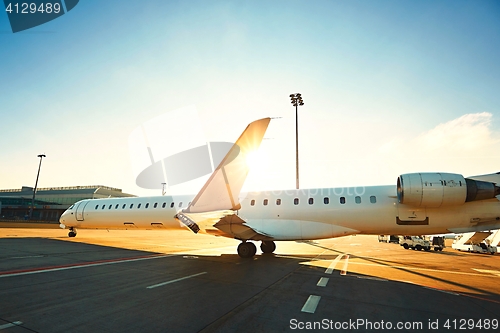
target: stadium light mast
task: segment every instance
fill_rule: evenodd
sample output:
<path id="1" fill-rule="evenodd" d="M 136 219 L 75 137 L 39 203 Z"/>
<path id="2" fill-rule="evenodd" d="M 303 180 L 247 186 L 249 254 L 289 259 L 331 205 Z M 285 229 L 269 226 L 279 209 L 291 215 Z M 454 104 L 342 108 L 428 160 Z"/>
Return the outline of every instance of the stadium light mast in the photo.
<path id="1" fill-rule="evenodd" d="M 42 161 L 43 157 L 47 157 L 46 156 L 45 154 L 39 154 L 41 155 L 36 156 L 40 158 L 39 166 L 37 175 L 34 189 L 33 190 L 33 194 L 32 201 L 30 209 L 29 219 L 31 220 L 32 219 L 33 211 L 34 204 L 37 187 L 41 166 Z"/>
<path id="2" fill-rule="evenodd" d="M 296 110 L 296 189 L 299 189 L 299 168 L 298 147 L 298 106 L 300 106 L 304 105 L 300 92 L 295 94 L 291 94 L 290 96 L 292 105 L 295 106 Z"/>

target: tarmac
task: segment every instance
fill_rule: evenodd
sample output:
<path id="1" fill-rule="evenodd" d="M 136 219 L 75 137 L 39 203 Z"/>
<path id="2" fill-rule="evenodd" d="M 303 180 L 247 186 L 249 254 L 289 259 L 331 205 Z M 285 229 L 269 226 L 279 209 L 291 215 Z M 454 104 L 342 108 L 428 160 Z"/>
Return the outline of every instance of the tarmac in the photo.
<path id="1" fill-rule="evenodd" d="M 77 238 L 69 238 L 65 229 L 0 229 L 0 333 L 31 332 L 268 332 L 313 331 L 379 332 L 385 330 L 408 332 L 453 331 L 483 332 L 498 331 L 500 316 L 500 256 L 459 252 L 447 247 L 443 252 L 406 250 L 396 244 L 379 243 L 376 236 L 351 236 L 326 240 L 302 242 L 277 242 L 276 253 L 264 255 L 259 250 L 253 259 L 242 259 L 235 253 L 239 241 L 184 231 L 138 230 L 78 230 Z"/>

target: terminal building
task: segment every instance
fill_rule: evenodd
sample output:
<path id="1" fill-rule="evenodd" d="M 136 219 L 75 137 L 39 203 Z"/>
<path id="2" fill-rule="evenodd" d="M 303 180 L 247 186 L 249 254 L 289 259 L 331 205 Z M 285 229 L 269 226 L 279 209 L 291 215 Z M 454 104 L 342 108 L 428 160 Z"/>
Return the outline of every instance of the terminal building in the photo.
<path id="1" fill-rule="evenodd" d="M 92 199 L 114 197 L 134 197 L 135 195 L 124 193 L 120 189 L 99 185 L 91 185 L 89 186 L 57 187 L 45 188 L 37 188 L 33 209 L 32 220 L 51 222 L 57 223 L 59 218 L 66 209 L 76 202 L 85 199 Z M 0 219 L 14 221 L 28 220 L 33 196 L 33 188 L 24 186 L 20 189 L 12 189 L 0 190 Z"/>

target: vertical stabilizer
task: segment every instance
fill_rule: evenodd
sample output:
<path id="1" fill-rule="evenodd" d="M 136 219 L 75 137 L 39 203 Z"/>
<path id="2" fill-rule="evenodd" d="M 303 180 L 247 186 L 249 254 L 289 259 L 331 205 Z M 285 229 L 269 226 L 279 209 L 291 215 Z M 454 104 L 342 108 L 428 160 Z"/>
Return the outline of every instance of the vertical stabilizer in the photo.
<path id="1" fill-rule="evenodd" d="M 186 213 L 198 213 L 221 210 L 237 210 L 241 207 L 238 198 L 239 194 L 248 174 L 249 170 L 247 159 L 248 154 L 257 150 L 261 143 L 270 121 L 270 118 L 264 118 L 250 123 L 212 174 L 207 182 L 191 203 L 183 212 Z"/>

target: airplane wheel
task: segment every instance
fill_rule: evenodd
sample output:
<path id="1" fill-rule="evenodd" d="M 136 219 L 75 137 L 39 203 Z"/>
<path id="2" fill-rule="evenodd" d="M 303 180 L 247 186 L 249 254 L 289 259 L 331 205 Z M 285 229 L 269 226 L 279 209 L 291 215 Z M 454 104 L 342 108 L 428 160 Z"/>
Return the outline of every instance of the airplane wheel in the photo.
<path id="1" fill-rule="evenodd" d="M 250 258 L 254 256 L 256 252 L 256 246 L 251 242 L 244 242 L 240 244 L 239 245 L 237 249 L 238 253 L 238 254 L 240 257 L 245 258 Z"/>
<path id="2" fill-rule="evenodd" d="M 261 248 L 262 252 L 268 254 L 268 253 L 272 253 L 275 251 L 276 247 L 275 243 L 272 241 L 262 241 L 260 248 Z"/>
<path id="3" fill-rule="evenodd" d="M 69 237 L 76 237 L 76 232 L 72 231 L 71 230 L 68 234 Z"/>

